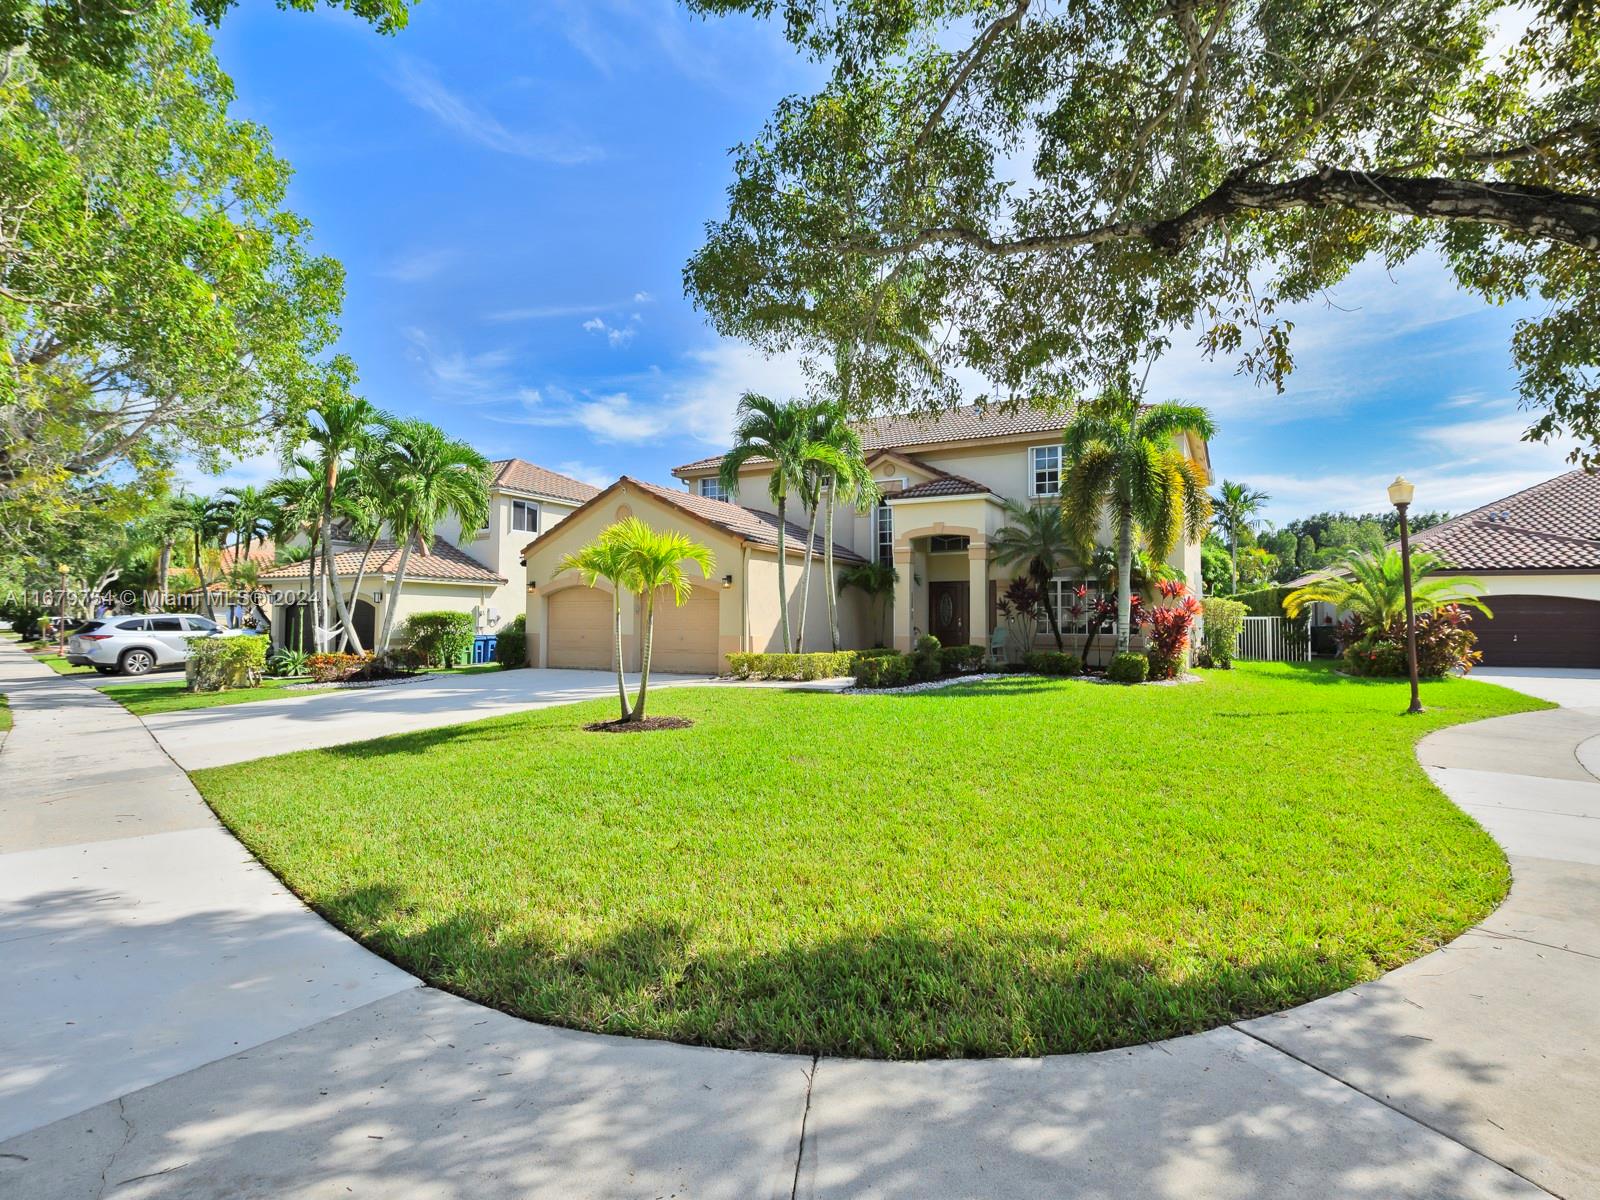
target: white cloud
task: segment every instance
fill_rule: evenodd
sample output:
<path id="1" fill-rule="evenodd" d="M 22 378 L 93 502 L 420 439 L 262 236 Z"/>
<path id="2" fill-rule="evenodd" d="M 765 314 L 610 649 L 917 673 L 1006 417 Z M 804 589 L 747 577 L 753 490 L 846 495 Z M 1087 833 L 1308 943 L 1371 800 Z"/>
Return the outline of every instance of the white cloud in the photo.
<path id="1" fill-rule="evenodd" d="M 635 293 L 632 301 L 624 300 L 600 303 L 578 303 L 539 305 L 501 310 L 487 315 L 489 320 L 500 322 L 536 321 L 540 320 L 611 314 L 628 308 L 631 304 L 646 303 L 650 301 L 649 293 Z M 634 312 L 633 319 L 638 320 L 640 315 Z"/>
<path id="2" fill-rule="evenodd" d="M 576 165 L 595 161 L 604 156 L 600 148 L 569 136 L 529 133 L 512 130 L 495 117 L 449 89 L 436 77 L 429 65 L 403 55 L 398 61 L 394 85 L 415 106 L 467 139 L 496 152 L 561 165 Z"/>
<path id="3" fill-rule="evenodd" d="M 414 283 L 432 279 L 460 257 L 454 250 L 437 249 L 420 251 L 398 258 L 378 273 L 381 277 L 402 283 Z"/>
<path id="4" fill-rule="evenodd" d="M 588 333 L 604 333 L 608 343 L 612 348 L 619 348 L 631 342 L 637 333 L 637 323 L 642 319 L 638 313 L 633 313 L 628 324 L 619 326 L 610 325 L 600 317 L 595 317 L 583 322 L 581 328 Z"/>
<path id="5" fill-rule="evenodd" d="M 605 321 L 597 317 L 587 320 L 583 322 L 582 327 L 585 331 L 592 332 L 597 332 L 604 331 L 607 327 Z"/>
<path id="6" fill-rule="evenodd" d="M 567 460 L 559 463 L 554 469 L 560 473 L 598 488 L 603 488 L 614 482 L 621 473 L 604 467 L 596 466 L 580 460 Z"/>
<path id="7" fill-rule="evenodd" d="M 510 350 L 499 348 L 469 354 L 457 349 L 444 349 L 423 330 L 413 327 L 405 330 L 405 336 L 411 347 L 411 357 L 421 368 L 432 390 L 463 400 L 482 400 L 507 391 L 506 368 L 513 360 Z"/>
<path id="8" fill-rule="evenodd" d="M 633 295 L 633 302 L 637 304 L 644 304 L 652 302 L 653 298 L 649 292 L 640 290 Z"/>

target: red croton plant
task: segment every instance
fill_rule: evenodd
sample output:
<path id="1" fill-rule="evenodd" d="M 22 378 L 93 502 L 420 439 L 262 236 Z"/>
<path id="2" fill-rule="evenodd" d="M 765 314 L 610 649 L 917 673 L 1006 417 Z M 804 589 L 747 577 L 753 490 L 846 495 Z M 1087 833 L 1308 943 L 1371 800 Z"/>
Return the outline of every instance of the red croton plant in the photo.
<path id="1" fill-rule="evenodd" d="M 1141 615 L 1141 624 L 1147 632 L 1150 679 L 1171 679 L 1177 677 L 1183 666 L 1193 624 L 1203 609 L 1182 580 L 1165 580 L 1156 584 L 1159 603 Z"/>

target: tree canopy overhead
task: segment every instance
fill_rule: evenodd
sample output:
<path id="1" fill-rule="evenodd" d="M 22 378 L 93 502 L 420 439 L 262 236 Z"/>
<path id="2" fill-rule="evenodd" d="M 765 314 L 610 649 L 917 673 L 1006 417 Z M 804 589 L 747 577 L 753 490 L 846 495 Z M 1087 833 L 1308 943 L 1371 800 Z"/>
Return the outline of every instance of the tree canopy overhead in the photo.
<path id="1" fill-rule="evenodd" d="M 790 41 L 832 69 L 818 94 L 785 98 L 759 136 L 737 149 L 729 209 L 685 271 L 690 293 L 723 332 L 752 338 L 769 349 L 803 346 L 821 355 L 843 328 L 867 343 L 885 311 L 922 336 L 915 348 L 878 347 L 886 366 L 859 400 L 930 408 L 949 401 L 948 369 L 976 367 L 1002 396 L 1094 393 L 1119 384 L 1178 336 L 1236 362 L 1247 376 L 1281 388 L 1294 363 L 1284 304 L 1317 296 L 1369 256 L 1394 264 L 1426 250 L 1440 255 L 1460 286 L 1493 303 L 1533 296 L 1544 308 L 1516 325 L 1512 348 L 1534 439 L 1568 432 L 1587 443 L 1586 461 L 1600 461 L 1600 14 L 1594 0 L 1203 0 L 687 0 L 697 11 L 781 17 Z"/>

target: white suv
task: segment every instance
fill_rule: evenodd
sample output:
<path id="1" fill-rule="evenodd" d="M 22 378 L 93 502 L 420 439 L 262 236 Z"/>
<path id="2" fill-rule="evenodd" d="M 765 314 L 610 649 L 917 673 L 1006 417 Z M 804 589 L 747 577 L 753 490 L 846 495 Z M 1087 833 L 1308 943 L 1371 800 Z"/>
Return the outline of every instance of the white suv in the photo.
<path id="1" fill-rule="evenodd" d="M 66 659 L 70 664 L 92 666 L 101 674 L 143 675 L 159 667 L 185 665 L 189 651 L 188 639 L 201 636 L 248 636 L 252 631 L 226 629 L 207 618 L 193 615 L 156 613 L 105 618 L 88 622 L 69 636 Z"/>

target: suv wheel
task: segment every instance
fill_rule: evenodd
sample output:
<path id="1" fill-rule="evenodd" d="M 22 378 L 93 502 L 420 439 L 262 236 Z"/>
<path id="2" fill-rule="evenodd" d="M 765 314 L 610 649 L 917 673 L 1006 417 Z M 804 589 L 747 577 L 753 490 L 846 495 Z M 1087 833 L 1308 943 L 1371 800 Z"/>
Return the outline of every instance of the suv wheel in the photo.
<path id="1" fill-rule="evenodd" d="M 123 653 L 118 661 L 121 672 L 126 675 L 136 676 L 145 674 L 152 670 L 156 664 L 153 654 L 149 651 L 144 649 L 131 649 Z"/>

